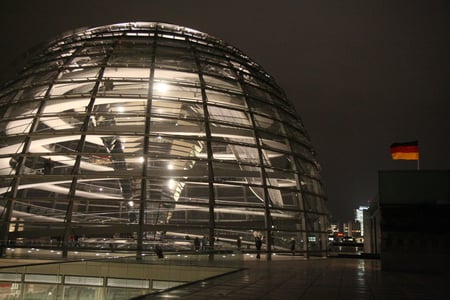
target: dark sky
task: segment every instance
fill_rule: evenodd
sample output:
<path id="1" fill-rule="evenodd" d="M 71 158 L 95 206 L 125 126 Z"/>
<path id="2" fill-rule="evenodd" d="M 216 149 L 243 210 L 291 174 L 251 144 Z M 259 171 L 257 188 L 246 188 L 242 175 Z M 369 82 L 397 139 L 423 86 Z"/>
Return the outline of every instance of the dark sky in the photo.
<path id="1" fill-rule="evenodd" d="M 14 64 L 23 52 L 37 44 L 67 30 L 132 21 L 163 21 L 193 28 L 224 40 L 243 51 L 273 76 L 294 104 L 310 135 L 318 156 L 327 193 L 329 210 L 336 220 L 350 220 L 353 216 L 353 209 L 366 204 L 377 196 L 378 170 L 415 169 L 418 165 L 413 161 L 391 161 L 388 146 L 393 142 L 419 140 L 421 169 L 450 169 L 450 1 L 446 0 L 385 0 L 303 0 L 252 1 L 235 0 L 217 1 L 206 0 L 86 1 L 38 1 L 10 0 L 0 3 L 0 82 L 14 77 Z"/>

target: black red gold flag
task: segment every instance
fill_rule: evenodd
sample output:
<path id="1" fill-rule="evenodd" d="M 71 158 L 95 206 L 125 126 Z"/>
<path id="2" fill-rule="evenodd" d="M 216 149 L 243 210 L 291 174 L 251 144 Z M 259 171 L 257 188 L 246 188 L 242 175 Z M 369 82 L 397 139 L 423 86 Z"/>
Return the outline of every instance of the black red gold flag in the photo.
<path id="1" fill-rule="evenodd" d="M 395 143 L 391 144 L 390 149 L 391 155 L 393 160 L 419 160 L 418 141 L 413 141 L 411 142 Z"/>

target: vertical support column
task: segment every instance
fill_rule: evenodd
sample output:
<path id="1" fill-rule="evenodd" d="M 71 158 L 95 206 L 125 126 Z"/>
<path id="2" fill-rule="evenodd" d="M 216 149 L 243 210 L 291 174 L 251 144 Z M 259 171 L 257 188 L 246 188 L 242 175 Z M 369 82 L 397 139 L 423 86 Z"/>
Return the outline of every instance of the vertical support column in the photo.
<path id="1" fill-rule="evenodd" d="M 80 167 L 82 155 L 84 148 L 87 134 L 96 97 L 102 76 L 103 77 L 105 66 L 103 65 L 100 69 L 93 89 L 91 95 L 90 101 L 86 109 L 86 115 L 80 130 L 81 136 L 76 149 L 77 154 L 74 165 L 71 172 L 72 180 L 67 198 L 68 202 L 65 219 L 66 226 L 64 231 L 62 255 L 65 259 L 68 255 L 69 243 L 69 239 L 73 229 L 72 224 L 73 209 L 74 205 L 74 200 L 76 193 L 78 182 L 78 177 L 80 174 Z M 105 62 L 109 59 L 109 54 L 106 58 Z"/>
<path id="2" fill-rule="evenodd" d="M 309 257 L 308 242 L 308 238 L 307 217 L 307 213 L 305 203 L 305 201 L 302 193 L 299 194 L 301 195 L 297 195 L 297 200 L 298 198 L 301 214 L 301 219 L 300 223 L 301 227 L 300 230 L 301 240 L 304 242 L 301 244 L 304 257 L 304 258 L 308 259 Z M 300 179 L 297 180 L 300 182 L 301 183 Z"/>
<path id="3" fill-rule="evenodd" d="M 321 249 L 322 257 L 327 257 L 328 249 L 328 236 L 326 231 L 327 229 L 327 225 L 326 216 L 322 215 L 319 217 L 320 221 L 320 226 L 321 234 L 320 232 L 321 245 Z"/>
<path id="4" fill-rule="evenodd" d="M 272 252 L 272 234 L 273 224 L 270 207 L 271 207 L 271 201 L 270 196 L 268 190 L 268 184 L 267 186 L 268 179 L 267 174 L 265 169 L 264 154 L 262 148 L 262 146 L 256 126 L 256 122 L 254 117 L 253 112 L 250 111 L 250 116 L 254 130 L 255 137 L 260 164 L 261 172 L 261 180 L 263 188 L 264 194 L 264 207 L 265 215 L 264 213 L 265 221 L 266 243 L 266 248 L 267 254 L 266 258 L 269 262 L 271 260 Z"/>
<path id="5" fill-rule="evenodd" d="M 146 108 L 143 153 L 143 164 L 141 184 L 140 197 L 139 216 L 138 221 L 137 244 L 136 260 L 142 260 L 143 248 L 143 241 L 145 220 L 146 206 L 147 201 L 150 199 L 149 191 L 147 186 L 149 181 L 148 177 L 149 153 L 149 142 L 151 127 L 152 102 L 153 98 L 154 75 L 155 71 L 156 47 L 158 37 L 158 28 L 155 29 L 154 41 L 152 49 L 152 57 L 150 67 L 147 101 Z"/>
<path id="6" fill-rule="evenodd" d="M 206 87 L 201 66 L 195 48 L 189 40 L 196 64 L 200 82 L 201 87 L 202 101 L 202 106 L 204 115 L 204 119 L 206 140 L 207 147 L 206 148 L 207 154 L 208 176 L 208 184 L 209 206 L 209 259 L 212 260 L 214 259 L 214 253 L 215 231 L 215 201 L 214 180 L 213 157 L 212 147 L 211 142 L 211 136 L 210 119 L 208 109 L 208 99 L 205 91 Z"/>
<path id="7" fill-rule="evenodd" d="M 303 231 L 302 233 L 303 247 L 304 256 L 307 260 L 309 257 L 309 246 L 308 248 L 309 243 L 308 238 L 309 234 L 308 223 L 308 215 L 305 197 L 304 197 L 302 192 L 301 198 L 302 210 L 302 223 Z"/>
<path id="8" fill-rule="evenodd" d="M 251 109 L 249 107 L 248 111 L 250 118 L 251 123 L 254 130 L 255 143 L 257 147 L 260 169 L 261 167 L 261 181 L 264 193 L 264 214 L 266 242 L 266 248 L 267 254 L 266 258 L 269 262 L 271 260 L 272 252 L 272 230 L 273 224 L 270 207 L 271 207 L 271 201 L 270 196 L 268 192 L 268 184 L 267 186 L 268 179 L 267 174 L 265 169 L 264 154 L 262 150 L 262 145 L 259 136 L 254 115 Z M 236 75 L 241 86 L 244 87 L 245 83 L 240 72 L 236 72 Z M 245 98 L 247 106 L 248 108 L 248 101 L 246 92 L 244 88 L 242 88 Z"/>

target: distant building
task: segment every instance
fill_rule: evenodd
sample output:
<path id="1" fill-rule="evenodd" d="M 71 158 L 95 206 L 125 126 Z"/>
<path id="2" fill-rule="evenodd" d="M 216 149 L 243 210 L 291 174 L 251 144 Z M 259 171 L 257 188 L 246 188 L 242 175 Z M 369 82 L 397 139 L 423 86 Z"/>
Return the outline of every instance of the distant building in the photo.
<path id="1" fill-rule="evenodd" d="M 355 222 L 359 223 L 358 227 L 359 227 L 357 236 L 364 236 L 364 216 L 363 218 L 364 211 L 368 209 L 368 206 L 360 206 L 360 207 L 354 210 L 355 218 Z"/>

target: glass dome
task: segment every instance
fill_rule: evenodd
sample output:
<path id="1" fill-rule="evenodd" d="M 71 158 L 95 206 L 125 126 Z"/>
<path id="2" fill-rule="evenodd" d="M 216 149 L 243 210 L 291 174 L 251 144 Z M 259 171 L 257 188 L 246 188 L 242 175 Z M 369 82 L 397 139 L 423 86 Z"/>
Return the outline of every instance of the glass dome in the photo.
<path id="1" fill-rule="evenodd" d="M 269 251 L 289 251 L 291 238 L 297 240 L 298 253 L 323 255 L 326 250 L 326 200 L 317 163 L 310 140 L 291 103 L 271 76 L 238 49 L 209 35 L 187 28 L 169 24 L 138 22 L 111 25 L 71 32 L 46 44 L 14 81 L 8 83 L 0 92 L 0 177 L 1 239 L 4 255 L 6 247 L 36 245 L 61 249 L 64 257 L 74 248 L 113 248 L 134 251 L 138 255 L 159 245 L 178 251 L 192 249 L 195 237 L 206 240 L 208 249 L 236 248 L 238 241 L 244 249 L 254 249 L 255 235 L 263 235 L 263 249 Z"/>

